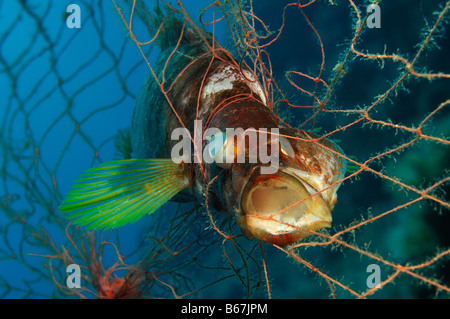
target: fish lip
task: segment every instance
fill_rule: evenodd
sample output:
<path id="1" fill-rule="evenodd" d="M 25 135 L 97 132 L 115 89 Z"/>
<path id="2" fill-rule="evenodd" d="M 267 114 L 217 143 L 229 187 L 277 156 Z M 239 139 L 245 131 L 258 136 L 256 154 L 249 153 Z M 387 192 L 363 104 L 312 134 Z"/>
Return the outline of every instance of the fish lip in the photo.
<path id="1" fill-rule="evenodd" d="M 258 172 L 258 168 L 262 168 L 261 164 L 253 167 L 251 172 L 248 176 L 244 181 L 244 186 L 241 190 L 239 196 L 239 212 L 245 215 L 242 205 L 242 201 L 244 194 L 248 191 L 248 187 L 251 187 L 253 183 L 250 182 L 257 177 L 262 174 Z M 323 197 L 321 192 L 316 189 L 316 188 L 300 177 L 286 170 L 279 166 L 279 171 L 286 175 L 295 179 L 305 187 L 308 191 L 310 195 L 320 196 L 320 197 L 326 204 L 326 200 Z M 278 172 L 277 173 L 272 175 L 276 175 Z"/>
<path id="2" fill-rule="evenodd" d="M 249 176 L 242 190 L 240 198 L 240 214 L 236 216 L 237 222 L 245 236 L 250 239 L 255 237 L 261 240 L 281 246 L 283 246 L 293 243 L 310 235 L 311 231 L 315 231 L 325 227 L 330 227 L 332 222 L 331 211 L 327 203 L 316 189 L 300 178 L 281 169 L 276 174 L 263 176 L 255 169 Z M 252 208 L 253 203 L 249 203 L 254 199 L 248 199 L 259 187 L 257 183 L 264 179 L 271 180 L 271 178 L 280 178 L 280 184 L 290 183 L 291 189 L 299 192 L 296 198 L 306 203 L 297 209 L 289 208 L 279 214 L 263 212 L 258 214 L 248 212 L 248 205 Z M 290 223 L 282 221 L 291 218 L 296 218 L 298 217 L 297 221 Z M 267 220 L 266 215 L 276 217 L 268 217 L 276 220 Z M 259 188 L 265 189 L 266 185 Z M 299 210 L 303 207 L 303 211 Z"/>

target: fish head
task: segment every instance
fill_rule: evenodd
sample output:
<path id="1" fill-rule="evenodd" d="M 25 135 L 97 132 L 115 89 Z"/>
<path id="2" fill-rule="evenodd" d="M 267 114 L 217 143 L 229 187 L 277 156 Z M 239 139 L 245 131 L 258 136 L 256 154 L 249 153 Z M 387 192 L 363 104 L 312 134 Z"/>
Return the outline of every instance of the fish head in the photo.
<path id="1" fill-rule="evenodd" d="M 211 144 L 216 146 L 213 153 L 213 169 L 219 167 L 220 177 L 216 179 L 216 190 L 214 196 L 218 198 L 220 210 L 234 216 L 243 234 L 250 239 L 255 238 L 281 246 L 286 246 L 308 236 L 314 231 L 331 226 L 332 218 L 331 212 L 337 201 L 337 191 L 344 177 L 346 169 L 346 161 L 343 151 L 332 141 L 298 129 L 278 126 L 277 121 L 268 109 L 250 105 L 234 105 L 228 107 L 227 111 L 216 116 L 211 125 L 221 131 Z M 252 160 L 251 137 L 254 128 L 258 128 L 257 157 Z M 239 131 L 235 128 L 243 128 L 236 138 L 224 133 L 227 129 L 233 127 L 235 133 Z M 277 154 L 276 161 L 263 161 L 261 156 Z M 214 171 L 210 176 L 217 176 L 218 172 Z M 245 137 L 245 133 L 249 138 L 247 143 Z M 265 139 L 260 139 L 265 134 Z"/>

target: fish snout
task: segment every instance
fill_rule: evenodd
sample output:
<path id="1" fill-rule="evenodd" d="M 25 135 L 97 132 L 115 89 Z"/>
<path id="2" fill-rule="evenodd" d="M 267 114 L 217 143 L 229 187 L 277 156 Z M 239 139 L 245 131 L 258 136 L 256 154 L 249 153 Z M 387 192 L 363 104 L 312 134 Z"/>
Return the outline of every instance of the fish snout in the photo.
<path id="1" fill-rule="evenodd" d="M 275 174 L 253 174 L 244 188 L 241 199 L 241 213 L 236 216 L 237 222 L 245 236 L 249 238 L 256 238 L 272 244 L 284 246 L 294 243 L 312 234 L 312 232 L 331 225 L 332 218 L 330 209 L 320 194 L 304 182 L 291 175 L 279 171 Z"/>

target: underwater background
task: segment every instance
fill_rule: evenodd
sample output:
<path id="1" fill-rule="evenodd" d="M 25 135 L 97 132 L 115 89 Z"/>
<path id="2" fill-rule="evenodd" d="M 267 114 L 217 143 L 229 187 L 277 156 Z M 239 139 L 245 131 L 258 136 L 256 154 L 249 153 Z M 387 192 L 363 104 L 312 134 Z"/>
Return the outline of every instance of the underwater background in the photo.
<path id="1" fill-rule="evenodd" d="M 204 205 L 167 203 L 154 214 L 111 233 L 90 233 L 72 225 L 57 211 L 62 199 L 78 176 L 88 168 L 122 157 L 116 136 L 130 125 L 135 98 L 150 70 L 119 14 L 128 22 L 134 1 L 15 1 L 0 1 L 0 110 L 1 114 L 0 157 L 0 297 L 5 298 L 141 297 L 232 298 L 349 298 L 448 298 L 450 290 L 449 258 L 450 234 L 449 202 L 450 68 L 449 2 L 436 0 L 402 0 L 380 1 L 381 28 L 364 28 L 355 44 L 359 52 L 386 55 L 395 54 L 414 63 L 415 74 L 409 73 L 399 58 L 371 58 L 359 56 L 350 50 L 358 19 L 355 8 L 365 17 L 369 1 L 315 1 L 301 9 L 287 1 L 220 1 L 220 6 L 207 8 L 213 1 L 182 1 L 183 7 L 197 26 L 224 15 L 229 18 L 205 26 L 224 48 L 238 56 L 237 36 L 243 36 L 234 25 L 243 26 L 243 11 L 254 13 L 273 32 L 269 40 L 261 38 L 259 43 L 269 43 L 283 26 L 281 34 L 267 48 L 273 77 L 284 96 L 275 89 L 274 98 L 301 107 L 289 107 L 289 124 L 321 134 L 333 133 L 327 138 L 337 141 L 352 162 L 338 194 L 338 201 L 333 213 L 333 227 L 324 233 L 329 237 L 312 236 L 297 247 L 284 250 L 238 236 L 235 241 L 226 241 L 214 230 Z M 133 17 L 133 32 L 141 42 L 149 41 L 154 33 L 146 22 L 160 1 L 138 1 Z M 82 288 L 71 289 L 66 286 L 66 266 L 73 263 L 81 265 Z M 367 267 L 372 264 L 380 265 L 382 286 L 374 291 L 367 286 Z M 67 5 L 78 4 L 81 11 L 81 28 L 67 28 Z M 213 213 L 216 224 L 229 233 L 240 235 L 234 221 Z M 141 47 L 150 64 L 156 60 L 160 49 L 152 43 Z M 301 72 L 329 83 L 329 89 L 297 73 L 285 74 L 289 71 Z M 326 102 L 326 109 L 310 120 L 317 107 L 315 98 Z M 279 102 L 279 116 L 286 118 L 286 103 Z M 368 107 L 371 119 L 357 120 Z M 261 36 L 267 31 L 257 22 L 256 32 Z M 436 74 L 431 78 L 420 74 Z"/>

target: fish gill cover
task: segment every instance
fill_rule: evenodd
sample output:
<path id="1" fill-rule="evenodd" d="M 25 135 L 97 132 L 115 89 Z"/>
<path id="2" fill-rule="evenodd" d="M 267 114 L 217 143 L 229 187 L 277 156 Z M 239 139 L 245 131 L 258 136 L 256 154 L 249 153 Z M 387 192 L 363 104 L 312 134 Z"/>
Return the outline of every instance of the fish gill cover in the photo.
<path id="1" fill-rule="evenodd" d="M 449 188 L 450 81 L 449 38 L 450 1 L 415 0 L 367 1 L 338 0 L 286 1 L 178 1 L 112 1 L 5 1 L 0 3 L 1 172 L 0 205 L 0 295 L 4 298 L 139 298 L 231 298 L 266 297 L 273 298 L 448 298 L 450 290 L 448 269 L 449 243 L 449 203 L 446 193 Z M 120 159 L 130 151 L 125 140 L 138 91 L 156 60 L 163 35 L 178 29 L 167 29 L 174 15 L 188 28 L 204 28 L 216 37 L 220 45 L 257 75 L 272 110 L 282 123 L 337 142 L 346 154 L 348 168 L 338 195 L 331 228 L 311 232 L 311 236 L 290 246 L 282 247 L 244 238 L 234 221 L 211 210 L 207 202 L 179 203 L 170 202 L 137 223 L 112 231 L 88 231 L 72 224 L 57 210 L 73 182 L 82 172 L 103 162 Z M 79 28 L 73 22 L 71 4 L 77 4 L 80 13 Z M 77 266 L 80 282 L 70 281 L 68 277 Z M 156 20 L 161 11 L 167 19 Z"/>

